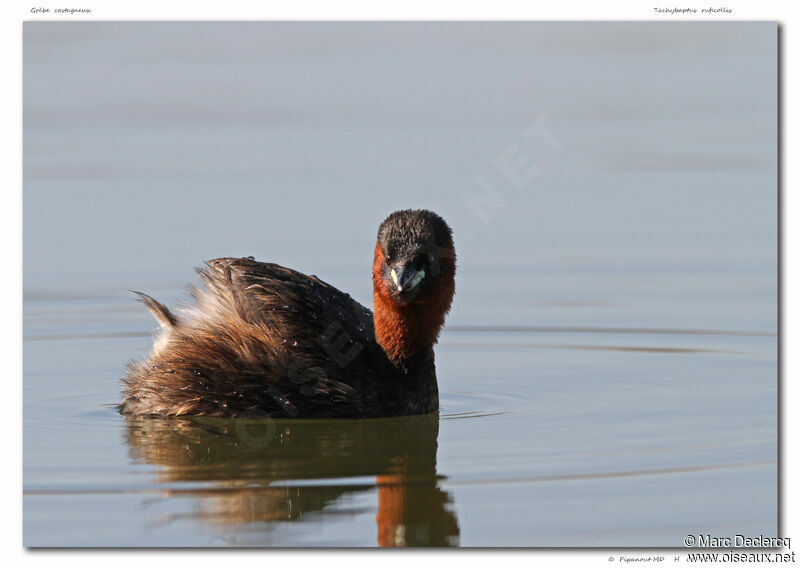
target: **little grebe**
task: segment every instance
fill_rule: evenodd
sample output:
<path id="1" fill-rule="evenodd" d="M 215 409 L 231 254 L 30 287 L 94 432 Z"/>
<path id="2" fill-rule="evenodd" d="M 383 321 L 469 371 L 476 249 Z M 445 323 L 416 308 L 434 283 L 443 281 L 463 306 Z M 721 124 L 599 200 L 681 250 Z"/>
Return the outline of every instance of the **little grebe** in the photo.
<path id="1" fill-rule="evenodd" d="M 193 291 L 197 304 L 176 315 L 146 294 L 136 293 L 163 327 L 148 360 L 130 365 L 121 412 L 135 415 L 271 416 L 294 417 L 373 417 L 423 414 L 437 410 L 439 402 L 433 349 L 454 296 L 455 254 L 451 230 L 442 218 L 427 210 L 404 210 L 393 213 L 380 225 L 372 269 L 374 314 L 343 292 L 318 279 L 275 264 L 256 262 L 252 257 L 214 259 L 198 270 L 206 289 Z"/>

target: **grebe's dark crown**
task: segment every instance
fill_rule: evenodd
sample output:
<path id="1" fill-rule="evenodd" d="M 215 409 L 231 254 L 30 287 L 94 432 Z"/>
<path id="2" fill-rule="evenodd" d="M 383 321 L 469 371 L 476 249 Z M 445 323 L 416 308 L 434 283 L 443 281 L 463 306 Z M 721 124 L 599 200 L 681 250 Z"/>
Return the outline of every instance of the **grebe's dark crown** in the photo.
<path id="1" fill-rule="evenodd" d="M 380 226 L 378 233 L 378 241 L 388 263 L 403 259 L 408 259 L 423 249 L 428 249 L 441 255 L 441 250 L 437 251 L 434 249 L 445 249 L 453 247 L 452 231 L 445 221 L 438 215 L 432 211 L 421 209 L 407 209 L 394 212 L 387 217 Z"/>

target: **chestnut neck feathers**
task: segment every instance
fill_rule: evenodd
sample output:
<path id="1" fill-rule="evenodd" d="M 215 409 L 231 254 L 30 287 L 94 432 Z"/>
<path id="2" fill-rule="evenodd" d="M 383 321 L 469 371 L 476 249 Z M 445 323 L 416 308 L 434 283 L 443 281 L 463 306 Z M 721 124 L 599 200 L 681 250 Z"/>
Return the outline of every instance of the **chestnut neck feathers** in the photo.
<path id="1" fill-rule="evenodd" d="M 372 270 L 374 306 L 374 324 L 377 341 L 392 361 L 399 366 L 412 357 L 433 346 L 437 341 L 455 292 L 455 254 L 450 229 L 442 219 L 433 213 L 425 210 L 404 210 L 391 214 L 379 229 Z"/>

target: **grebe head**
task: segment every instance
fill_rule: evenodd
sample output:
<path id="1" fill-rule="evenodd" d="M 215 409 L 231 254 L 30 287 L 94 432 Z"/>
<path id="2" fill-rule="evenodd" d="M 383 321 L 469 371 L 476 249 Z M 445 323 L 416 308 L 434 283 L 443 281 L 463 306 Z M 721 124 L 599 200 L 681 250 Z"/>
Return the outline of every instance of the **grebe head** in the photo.
<path id="1" fill-rule="evenodd" d="M 436 342 L 455 293 L 455 273 L 456 259 L 451 230 L 441 217 L 428 210 L 402 210 L 391 214 L 380 226 L 372 269 L 375 331 L 378 342 L 393 362 L 403 360 Z"/>
<path id="2" fill-rule="evenodd" d="M 376 252 L 376 261 L 380 256 L 379 277 L 374 285 L 382 287 L 385 292 L 396 303 L 401 306 L 413 303 L 425 303 L 448 287 L 452 281 L 455 270 L 455 256 L 451 229 L 443 219 L 434 213 L 426 210 L 403 210 L 392 213 L 381 225 L 378 232 Z"/>

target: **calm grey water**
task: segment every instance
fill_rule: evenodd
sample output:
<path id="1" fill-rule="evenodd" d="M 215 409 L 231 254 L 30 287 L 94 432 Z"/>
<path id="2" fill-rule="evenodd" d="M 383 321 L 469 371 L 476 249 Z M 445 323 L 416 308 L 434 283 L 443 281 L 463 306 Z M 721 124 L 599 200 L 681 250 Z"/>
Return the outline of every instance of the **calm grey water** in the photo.
<path id="1" fill-rule="evenodd" d="M 393 545 L 682 547 L 685 534 L 777 535 L 777 26 L 773 23 L 692 24 L 588 23 L 453 24 L 35 23 L 24 25 L 24 542 L 26 546 L 355 546 Z M 172 306 L 186 298 L 193 267 L 216 256 L 252 255 L 317 275 L 371 305 L 370 265 L 377 225 L 390 210 L 423 206 L 441 213 L 455 230 L 459 259 L 456 300 L 436 354 L 443 409 L 435 416 L 373 421 L 247 421 L 126 420 L 115 411 L 127 361 L 145 356 L 156 324 L 127 290 L 143 290 Z"/>

